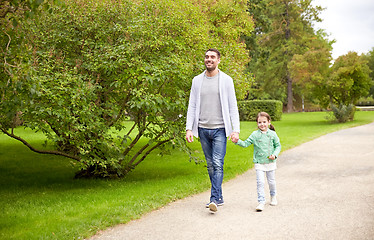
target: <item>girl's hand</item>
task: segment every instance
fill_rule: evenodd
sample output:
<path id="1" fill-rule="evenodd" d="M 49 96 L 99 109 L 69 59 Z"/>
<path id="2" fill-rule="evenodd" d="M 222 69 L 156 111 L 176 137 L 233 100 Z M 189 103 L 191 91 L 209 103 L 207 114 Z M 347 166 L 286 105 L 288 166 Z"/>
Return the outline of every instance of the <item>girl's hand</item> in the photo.
<path id="1" fill-rule="evenodd" d="M 271 160 L 275 160 L 276 158 L 276 156 L 274 155 L 270 155 L 269 158 Z"/>
<path id="2" fill-rule="evenodd" d="M 237 143 L 239 139 L 239 133 L 237 132 L 232 132 L 230 136 L 229 137 L 229 141 L 230 139 L 233 143 Z"/>

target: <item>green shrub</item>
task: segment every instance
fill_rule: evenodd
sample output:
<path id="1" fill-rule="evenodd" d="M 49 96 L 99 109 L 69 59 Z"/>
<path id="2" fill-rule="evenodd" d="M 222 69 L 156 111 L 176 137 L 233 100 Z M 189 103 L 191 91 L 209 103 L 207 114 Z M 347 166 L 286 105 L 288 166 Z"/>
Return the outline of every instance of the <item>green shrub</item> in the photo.
<path id="1" fill-rule="evenodd" d="M 81 0 L 67 0 L 55 4 L 51 1 L 51 11 L 40 11 L 35 18 L 25 20 L 15 12 L 9 23 L 0 17 L 1 32 L 0 37 L 0 133 L 23 143 L 35 152 L 69 158 L 78 169 L 77 178 L 121 178 L 132 171 L 154 151 L 167 154 L 166 144 L 189 152 L 182 132 L 185 128 L 185 118 L 180 114 L 187 111 L 188 94 L 193 76 L 204 69 L 203 61 L 204 51 L 213 46 L 219 49 L 225 57 L 220 69 L 235 77 L 238 96 L 243 95 L 249 77 L 244 72 L 249 57 L 244 42 L 240 41 L 241 36 L 250 34 L 254 24 L 241 1 L 149 0 L 145 1 Z M 27 137 L 14 135 L 14 128 L 23 122 L 23 126 L 43 133 L 52 149 L 37 148 L 28 142 Z M 18 5 L 27 7 L 26 2 L 43 2 L 43 0 L 17 1 L 1 1 L 0 9 L 17 9 Z M 12 20 L 20 23 L 11 33 Z M 126 120 L 129 116 L 132 120 L 130 126 Z M 6 58 L 9 64 L 4 64 Z"/>
<path id="2" fill-rule="evenodd" d="M 281 120 L 282 114 L 282 110 L 283 106 L 281 101 L 275 100 L 247 100 L 243 101 L 239 101 L 238 104 L 239 112 L 241 121 L 255 121 L 258 113 L 261 112 L 267 112 L 271 117 L 273 121 L 277 121 Z"/>
<path id="3" fill-rule="evenodd" d="M 357 106 L 374 106 L 374 99 L 372 97 L 368 97 L 366 98 L 360 98 L 356 105 Z"/>
<path id="4" fill-rule="evenodd" d="M 332 104 L 331 107 L 333 114 L 335 118 L 339 123 L 343 123 L 348 121 L 352 121 L 354 117 L 355 111 L 355 106 L 352 104 L 347 105 L 341 104 L 339 106 Z"/>

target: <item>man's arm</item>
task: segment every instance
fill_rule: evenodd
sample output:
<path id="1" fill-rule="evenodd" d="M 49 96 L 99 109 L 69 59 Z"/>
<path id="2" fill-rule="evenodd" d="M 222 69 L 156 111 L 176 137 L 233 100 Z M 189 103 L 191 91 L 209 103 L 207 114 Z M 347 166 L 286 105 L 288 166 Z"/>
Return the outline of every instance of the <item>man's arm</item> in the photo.
<path id="1" fill-rule="evenodd" d="M 228 99 L 230 119 L 232 124 L 233 130 L 233 131 L 231 134 L 229 139 L 232 139 L 236 143 L 239 138 L 240 128 L 240 124 L 239 113 L 238 109 L 236 96 L 234 84 L 232 78 L 230 78 L 230 80 L 228 92 Z"/>
<path id="2" fill-rule="evenodd" d="M 193 135 L 192 130 L 195 116 L 196 112 L 196 102 L 195 77 L 192 81 L 192 85 L 191 85 L 189 101 L 187 112 L 186 123 L 186 140 L 189 142 L 193 142 Z"/>

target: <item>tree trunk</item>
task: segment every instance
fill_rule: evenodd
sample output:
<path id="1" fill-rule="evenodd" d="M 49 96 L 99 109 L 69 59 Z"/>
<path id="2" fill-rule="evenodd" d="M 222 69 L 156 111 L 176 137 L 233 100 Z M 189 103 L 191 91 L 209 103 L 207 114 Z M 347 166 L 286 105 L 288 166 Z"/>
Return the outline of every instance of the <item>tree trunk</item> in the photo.
<path id="1" fill-rule="evenodd" d="M 293 99 L 292 82 L 292 78 L 291 78 L 289 73 L 287 71 L 287 111 L 288 113 L 293 112 Z"/>
<path id="2" fill-rule="evenodd" d="M 293 112 L 293 99 L 292 84 L 292 80 L 289 72 L 287 69 L 286 73 L 287 85 L 287 112 Z M 285 6 L 286 10 L 285 11 L 286 22 L 285 37 L 287 43 L 290 38 L 291 38 L 291 31 L 289 25 L 290 25 L 289 10 L 289 2 L 285 1 Z M 288 53 L 288 49 L 286 52 L 286 56 Z"/>

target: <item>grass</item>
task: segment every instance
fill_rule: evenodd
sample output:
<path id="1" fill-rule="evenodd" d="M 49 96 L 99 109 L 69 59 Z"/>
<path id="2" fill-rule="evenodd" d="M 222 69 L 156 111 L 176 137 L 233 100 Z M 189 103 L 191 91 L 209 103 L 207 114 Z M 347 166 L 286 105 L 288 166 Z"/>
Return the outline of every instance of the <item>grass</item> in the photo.
<path id="1" fill-rule="evenodd" d="M 138 218 L 148 212 L 161 207 L 169 202 L 209 189 L 209 181 L 204 164 L 197 165 L 188 161 L 187 155 L 177 150 L 170 155 L 161 157 L 155 153 L 122 180 L 73 180 L 75 170 L 71 165 L 70 160 L 61 157 L 37 154 L 32 152 L 20 143 L 9 138 L 4 135 L 0 135 L 0 239 L 82 239 L 90 236 L 101 229 Z M 273 122 L 282 143 L 282 151 L 298 145 L 330 132 L 369 123 L 374 121 L 374 112 L 356 112 L 355 121 L 343 124 L 331 124 L 325 120 L 326 113 L 317 112 L 315 113 L 304 113 L 284 114 L 282 121 Z M 231 179 L 252 167 L 251 162 L 253 147 L 242 149 L 229 142 L 225 162 L 225 181 Z M 17 129 L 22 136 L 27 136 L 29 141 L 41 145 L 44 140 L 43 136 L 24 129 Z M 241 122 L 241 139 L 245 139 L 256 127 L 256 122 Z M 203 156 L 199 144 L 196 140 L 191 146 L 195 149 L 198 155 Z"/>

